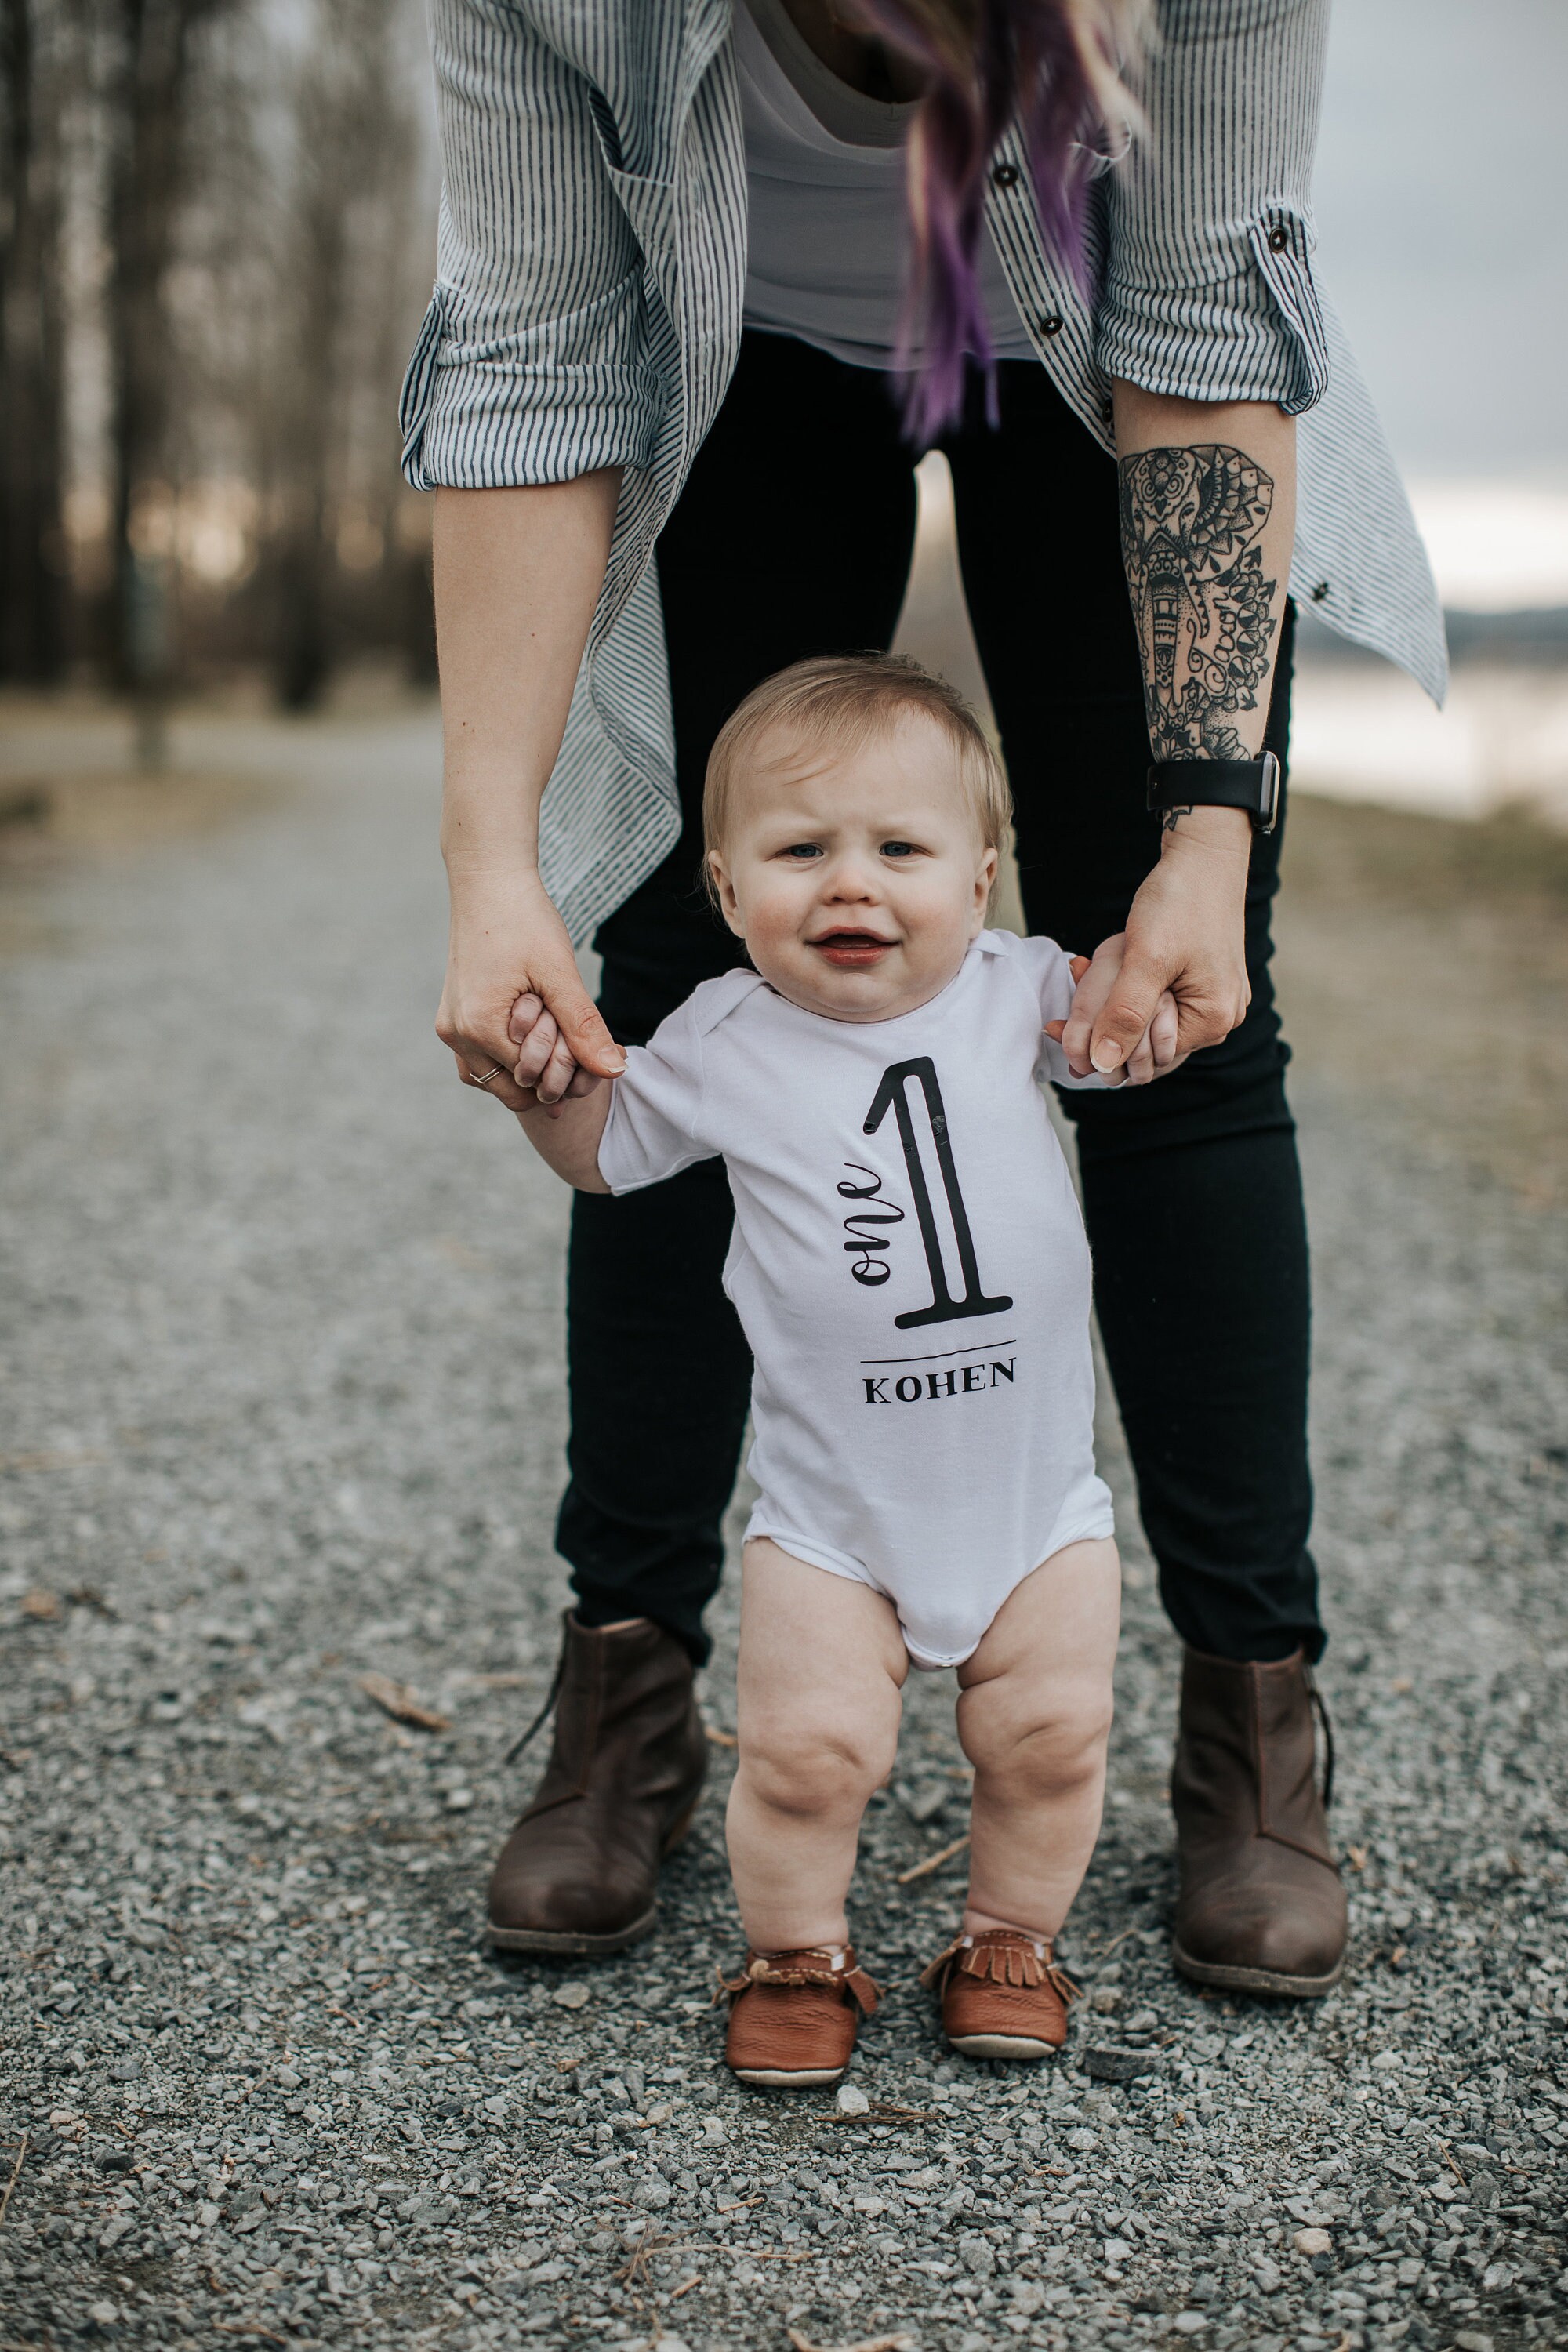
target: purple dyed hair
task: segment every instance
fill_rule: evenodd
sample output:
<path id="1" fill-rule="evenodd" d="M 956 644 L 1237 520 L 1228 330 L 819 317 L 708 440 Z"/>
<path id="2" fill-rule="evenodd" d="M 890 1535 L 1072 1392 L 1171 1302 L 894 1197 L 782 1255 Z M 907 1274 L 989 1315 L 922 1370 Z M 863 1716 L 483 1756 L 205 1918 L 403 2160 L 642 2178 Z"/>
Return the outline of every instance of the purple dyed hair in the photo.
<path id="1" fill-rule="evenodd" d="M 995 421 L 995 366 L 977 273 L 985 192 L 995 147 L 1015 120 L 1023 132 L 1041 226 L 1048 246 L 1086 291 L 1088 278 L 1082 220 L 1088 183 L 1108 139 L 1121 145 L 1139 121 L 1138 109 L 1119 78 L 1118 49 L 1135 55 L 1147 10 L 1143 0 L 854 0 L 854 14 L 868 32 L 917 64 L 927 82 L 907 149 L 913 262 L 900 343 L 910 373 L 904 420 L 911 441 L 924 448 L 963 413 L 968 361 L 985 371 L 988 415 Z"/>

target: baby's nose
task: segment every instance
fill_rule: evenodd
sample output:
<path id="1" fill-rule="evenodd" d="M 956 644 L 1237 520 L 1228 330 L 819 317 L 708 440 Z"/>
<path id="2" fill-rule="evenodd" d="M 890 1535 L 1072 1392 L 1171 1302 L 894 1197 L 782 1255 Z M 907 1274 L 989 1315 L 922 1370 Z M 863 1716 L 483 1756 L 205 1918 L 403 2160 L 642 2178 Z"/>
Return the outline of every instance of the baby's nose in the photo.
<path id="1" fill-rule="evenodd" d="M 829 896 L 835 899 L 862 899 L 875 895 L 878 878 L 875 863 L 849 853 L 837 860 L 828 878 Z"/>

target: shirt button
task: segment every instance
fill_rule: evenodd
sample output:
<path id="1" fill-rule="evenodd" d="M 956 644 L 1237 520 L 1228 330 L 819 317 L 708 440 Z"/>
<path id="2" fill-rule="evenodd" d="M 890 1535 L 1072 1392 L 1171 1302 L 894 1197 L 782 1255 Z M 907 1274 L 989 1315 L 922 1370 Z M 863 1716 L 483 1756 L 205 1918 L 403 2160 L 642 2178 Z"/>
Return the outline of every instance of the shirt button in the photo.
<path id="1" fill-rule="evenodd" d="M 992 174 L 994 185 L 1000 190 L 1010 190 L 1017 184 L 1019 177 L 1018 168 L 1011 163 L 1002 162 L 995 166 Z"/>
<path id="2" fill-rule="evenodd" d="M 1280 253 L 1289 249 L 1290 242 L 1289 231 L 1283 227 L 1278 226 L 1269 231 L 1268 242 L 1270 252 Z"/>
<path id="3" fill-rule="evenodd" d="M 1040 322 L 1041 331 L 1047 337 L 1055 336 L 1062 331 L 1064 322 L 1060 315 L 1051 314 L 1043 318 Z"/>

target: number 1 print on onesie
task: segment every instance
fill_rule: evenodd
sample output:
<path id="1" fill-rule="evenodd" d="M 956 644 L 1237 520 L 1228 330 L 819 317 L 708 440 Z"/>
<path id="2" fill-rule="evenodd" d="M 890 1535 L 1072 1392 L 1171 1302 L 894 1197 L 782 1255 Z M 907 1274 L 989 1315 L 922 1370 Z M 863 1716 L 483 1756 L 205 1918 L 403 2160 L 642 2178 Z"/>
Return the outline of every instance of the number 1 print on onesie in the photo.
<path id="1" fill-rule="evenodd" d="M 896 1328 L 908 1328 L 1009 1311 L 1015 1303 L 1010 1296 L 986 1297 L 982 1290 L 969 1221 L 956 1171 L 944 1107 L 933 1063 L 928 1055 L 890 1066 L 884 1073 L 863 1126 L 865 1134 L 875 1135 L 889 1108 L 893 1108 L 906 1160 L 917 1219 L 927 1258 L 933 1296 L 931 1305 L 894 1317 Z M 956 1300 L 951 1295 L 937 1223 L 921 1154 L 921 1142 L 909 1098 L 909 1081 L 917 1080 L 923 1094 L 965 1294 Z"/>

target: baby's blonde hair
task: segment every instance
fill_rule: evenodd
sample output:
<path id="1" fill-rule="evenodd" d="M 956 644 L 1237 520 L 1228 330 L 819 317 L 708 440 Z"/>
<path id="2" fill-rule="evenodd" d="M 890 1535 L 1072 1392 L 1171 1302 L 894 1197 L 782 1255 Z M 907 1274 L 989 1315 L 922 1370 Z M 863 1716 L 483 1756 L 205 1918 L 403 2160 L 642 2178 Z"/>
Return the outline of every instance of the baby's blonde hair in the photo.
<path id="1" fill-rule="evenodd" d="M 947 682 L 905 655 L 859 655 L 805 659 L 765 679 L 742 700 L 718 735 L 708 760 L 703 803 L 704 842 L 709 852 L 724 846 L 737 780 L 752 765 L 762 739 L 775 729 L 786 731 L 805 752 L 853 751 L 873 737 L 889 732 L 905 713 L 921 713 L 942 731 L 953 751 L 959 779 L 985 847 L 1003 849 L 1012 819 L 1011 795 L 1000 761 L 971 705 Z"/>

